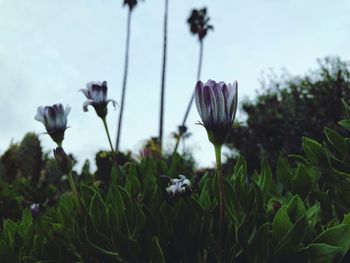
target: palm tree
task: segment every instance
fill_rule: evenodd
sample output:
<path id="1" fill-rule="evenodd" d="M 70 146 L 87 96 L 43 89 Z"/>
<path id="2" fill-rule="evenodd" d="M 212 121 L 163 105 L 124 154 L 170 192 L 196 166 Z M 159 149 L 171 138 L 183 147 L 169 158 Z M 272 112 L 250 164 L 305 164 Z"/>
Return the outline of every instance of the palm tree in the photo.
<path id="1" fill-rule="evenodd" d="M 125 54 L 124 69 L 124 73 L 122 90 L 121 101 L 121 102 L 118 125 L 116 143 L 116 151 L 120 150 L 119 149 L 120 140 L 123 115 L 125 102 L 125 97 L 127 81 L 128 66 L 129 60 L 129 48 L 130 44 L 131 22 L 131 16 L 132 12 L 136 6 L 137 4 L 137 0 L 124 0 L 124 4 L 122 5 L 126 5 L 129 7 L 127 19 L 127 24 L 126 45 Z"/>
<path id="2" fill-rule="evenodd" d="M 164 22 L 163 41 L 163 56 L 162 67 L 161 86 L 160 107 L 159 131 L 159 135 L 158 139 L 160 151 L 162 150 L 163 133 L 164 113 L 164 106 L 165 100 L 164 102 L 165 92 L 165 82 L 166 66 L 167 46 L 167 29 L 168 11 L 168 7 L 169 1 L 165 0 Z"/>
<path id="3" fill-rule="evenodd" d="M 190 16 L 187 21 L 188 25 L 189 23 L 191 33 L 198 36 L 199 43 L 200 47 L 199 54 L 199 59 L 197 75 L 197 80 L 200 80 L 201 70 L 202 66 L 203 52 L 203 40 L 206 36 L 209 30 L 213 30 L 215 28 L 209 24 L 210 19 L 207 15 L 207 11 L 206 7 L 201 9 L 193 9 Z M 179 128 L 179 132 L 174 150 L 174 154 L 176 153 L 179 143 L 180 139 L 185 134 L 181 131 L 187 130 L 186 123 L 194 98 L 194 91 L 189 102 L 183 119 L 182 124 L 178 126 Z"/>

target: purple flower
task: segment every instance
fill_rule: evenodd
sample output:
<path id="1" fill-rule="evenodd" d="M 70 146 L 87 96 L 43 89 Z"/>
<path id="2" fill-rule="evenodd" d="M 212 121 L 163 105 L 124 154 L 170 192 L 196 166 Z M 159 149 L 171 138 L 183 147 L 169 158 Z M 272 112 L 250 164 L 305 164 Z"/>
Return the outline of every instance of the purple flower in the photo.
<path id="1" fill-rule="evenodd" d="M 191 182 L 183 175 L 178 175 L 179 179 L 175 178 L 176 179 L 171 179 L 167 188 L 166 187 L 166 192 L 167 192 L 170 199 L 171 200 L 177 199 L 177 198 L 186 196 L 190 194 L 191 194 L 192 190 L 191 186 Z"/>
<path id="2" fill-rule="evenodd" d="M 31 213 L 33 218 L 35 218 L 39 216 L 40 210 L 40 205 L 37 203 L 33 203 L 32 205 L 31 203 L 30 210 Z"/>
<path id="3" fill-rule="evenodd" d="M 88 106 L 90 105 L 94 107 L 96 112 L 99 117 L 104 118 L 106 117 L 107 113 L 107 103 L 112 102 L 114 107 L 117 105 L 116 101 L 109 99 L 107 99 L 107 82 L 103 80 L 102 84 L 101 82 L 90 82 L 86 84 L 87 88 L 85 89 L 81 89 L 81 90 L 87 99 L 84 103 L 83 105 L 83 109 L 85 112 L 88 111 Z"/>
<path id="4" fill-rule="evenodd" d="M 48 133 L 55 142 L 60 146 L 64 138 L 64 133 L 67 128 L 67 117 L 72 107 L 66 106 L 65 110 L 61 104 L 55 104 L 52 106 L 44 106 L 46 107 L 39 106 L 37 110 L 37 114 L 34 119 L 43 123 Z"/>
<path id="5" fill-rule="evenodd" d="M 233 84 L 227 84 L 222 81 L 218 83 L 212 80 L 208 80 L 206 84 L 200 81 L 197 82 L 195 89 L 195 100 L 197 109 L 202 120 L 202 124 L 207 130 L 209 140 L 216 145 L 220 145 L 224 144 L 233 125 L 237 108 L 237 94 L 238 84 L 236 80 Z"/>

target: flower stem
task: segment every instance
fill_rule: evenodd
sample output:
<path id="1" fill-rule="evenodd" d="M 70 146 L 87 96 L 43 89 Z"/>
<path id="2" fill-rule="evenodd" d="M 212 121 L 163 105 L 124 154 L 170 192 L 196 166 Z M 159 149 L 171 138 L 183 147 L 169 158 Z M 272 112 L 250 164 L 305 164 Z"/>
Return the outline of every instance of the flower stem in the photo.
<path id="1" fill-rule="evenodd" d="M 108 139 L 110 145 L 111 151 L 113 155 L 114 157 L 115 155 L 115 150 L 114 152 L 113 144 L 112 144 L 109 132 L 106 120 L 106 118 L 102 118 L 102 119 L 104 126 Z"/>
<path id="2" fill-rule="evenodd" d="M 218 242 L 218 246 L 221 251 L 222 237 L 222 232 L 224 216 L 224 179 L 222 174 L 221 157 L 221 153 L 222 145 L 214 145 L 215 150 L 217 175 L 218 179 L 219 193 L 219 204 L 220 212 L 219 225 Z M 219 257 L 220 259 L 221 252 L 220 250 Z"/>
<path id="3" fill-rule="evenodd" d="M 68 180 L 71 188 L 75 197 L 77 204 L 78 207 L 81 212 L 83 211 L 82 208 L 79 196 L 77 191 L 73 180 L 72 173 L 70 170 L 68 173 Z"/>

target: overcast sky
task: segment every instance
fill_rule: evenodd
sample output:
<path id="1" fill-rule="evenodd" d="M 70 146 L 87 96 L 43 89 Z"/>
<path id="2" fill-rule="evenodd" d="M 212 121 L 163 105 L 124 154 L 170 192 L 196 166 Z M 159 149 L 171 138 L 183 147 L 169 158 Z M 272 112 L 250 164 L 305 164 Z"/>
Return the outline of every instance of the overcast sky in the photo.
<path id="1" fill-rule="evenodd" d="M 38 105 L 51 105 L 59 102 L 70 105 L 72 109 L 68 122 L 70 127 L 67 131 L 64 146 L 67 151 L 76 154 L 80 161 L 93 157 L 95 152 L 101 149 L 109 149 L 102 123 L 92 109 L 87 113 L 82 112 L 83 95 L 77 91 L 90 81 L 107 80 L 109 85 L 109 97 L 120 101 L 121 93 L 127 9 L 122 7 L 122 0 L 0 0 L 0 146 L 0 154 L 8 147 L 11 141 L 18 141 L 29 131 L 44 132 L 42 124 L 33 119 Z M 168 58 L 166 84 L 165 127 L 165 146 L 172 142 L 170 134 L 182 120 L 187 103 L 195 85 L 199 45 L 196 38 L 191 35 L 185 22 L 192 8 L 208 7 L 208 12 L 216 29 L 205 38 L 202 78 L 205 82 L 208 78 L 230 82 L 239 80 L 239 101 L 246 97 L 253 98 L 258 89 L 261 72 L 273 67 L 277 72 L 284 67 L 292 74 L 302 74 L 316 66 L 316 59 L 329 55 L 337 55 L 346 60 L 350 57 L 349 31 L 350 27 L 350 0 L 326 1 L 322 0 L 170 0 Z M 145 139 L 158 134 L 159 103 L 162 44 L 162 29 L 164 0 L 146 0 L 138 5 L 133 13 L 129 73 L 121 146 L 122 150 L 130 149 L 137 154 Z M 212 147 L 208 142 L 204 128 L 194 124 L 200 118 L 194 106 L 187 123 L 193 135 L 188 143 L 200 165 L 212 165 L 214 161 Z M 115 139 L 118 112 L 110 108 L 108 120 L 113 140 Z M 48 136 L 40 135 L 44 148 L 47 152 L 55 146 Z"/>

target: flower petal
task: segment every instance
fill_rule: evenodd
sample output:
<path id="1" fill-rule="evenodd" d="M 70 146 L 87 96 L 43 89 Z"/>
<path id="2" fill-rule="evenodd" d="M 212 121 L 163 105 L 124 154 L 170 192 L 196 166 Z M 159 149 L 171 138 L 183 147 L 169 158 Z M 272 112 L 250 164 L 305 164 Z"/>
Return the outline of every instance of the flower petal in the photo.
<path id="1" fill-rule="evenodd" d="M 44 112 L 44 108 L 41 106 L 40 105 L 37 109 L 37 115 L 35 115 L 34 119 L 43 123 L 44 125 L 45 123 Z"/>
<path id="2" fill-rule="evenodd" d="M 89 105 L 93 105 L 94 100 L 90 99 L 86 100 L 83 104 L 83 111 L 86 112 L 88 111 L 88 107 Z"/>
<path id="3" fill-rule="evenodd" d="M 89 91 L 88 87 L 87 89 L 82 89 L 78 90 L 80 91 L 84 94 L 87 99 L 90 99 Z"/>
<path id="4" fill-rule="evenodd" d="M 109 102 L 113 102 L 112 103 L 115 110 L 117 105 L 118 107 L 118 104 L 115 100 L 111 99 L 109 99 L 105 102 L 108 104 Z"/>
<path id="5" fill-rule="evenodd" d="M 201 119 L 203 119 L 203 114 L 202 110 L 203 104 L 202 106 L 203 88 L 203 82 L 199 81 L 198 81 L 195 88 L 195 103 L 199 114 Z"/>
<path id="6" fill-rule="evenodd" d="M 64 116 L 67 117 L 71 110 L 71 107 L 68 105 L 66 105 L 66 108 L 64 110 Z"/>

